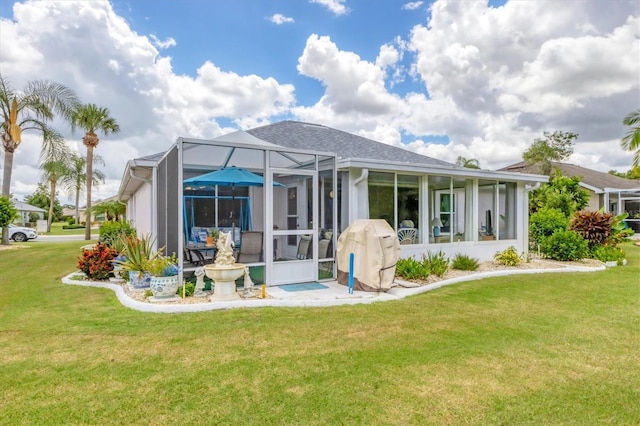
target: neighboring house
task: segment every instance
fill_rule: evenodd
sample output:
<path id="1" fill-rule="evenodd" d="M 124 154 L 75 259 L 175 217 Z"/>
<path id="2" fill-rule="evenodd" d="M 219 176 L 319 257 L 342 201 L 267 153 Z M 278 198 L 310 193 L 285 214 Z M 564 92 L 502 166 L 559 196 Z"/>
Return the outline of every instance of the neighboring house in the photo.
<path id="1" fill-rule="evenodd" d="M 581 178 L 580 186 L 587 190 L 590 196 L 586 209 L 596 211 L 602 208 L 606 211 L 619 215 L 625 212 L 629 214 L 627 222 L 636 232 L 640 232 L 640 180 L 627 179 L 606 173 L 567 163 L 552 162 L 552 167 L 559 169 L 563 176 L 573 177 L 577 176 Z M 540 173 L 537 165 L 531 166 L 524 162 L 520 162 L 500 169 L 501 171 L 523 173 Z"/>
<path id="2" fill-rule="evenodd" d="M 265 235 L 262 259 L 251 266 L 264 266 L 265 282 L 269 285 L 309 281 L 336 276 L 334 248 L 339 234 L 357 219 L 379 218 L 386 220 L 393 229 L 400 231 L 402 257 L 417 256 L 441 250 L 450 257 L 462 253 L 484 260 L 492 258 L 496 252 L 514 246 L 520 253 L 528 250 L 528 191 L 549 179 L 545 176 L 464 168 L 407 150 L 320 125 L 291 121 L 284 121 L 246 131 L 239 131 L 210 140 L 180 138 L 166 152 L 129 161 L 125 169 L 118 197 L 127 203 L 127 219 L 132 221 L 139 234 L 151 233 L 168 253 L 175 252 L 182 258 L 183 248 L 196 240 L 203 227 L 260 231 Z M 260 184 L 242 182 L 232 185 L 216 181 L 199 181 L 204 174 L 232 167 L 246 169 L 260 176 Z"/>
<path id="3" fill-rule="evenodd" d="M 12 202 L 14 206 L 18 212 L 18 217 L 14 221 L 14 223 L 22 225 L 26 225 L 27 223 L 36 222 L 30 220 L 30 214 L 35 213 L 38 217 L 38 219 L 45 219 L 45 215 L 47 214 L 47 211 L 41 208 L 33 206 L 23 202 L 13 199 Z"/>

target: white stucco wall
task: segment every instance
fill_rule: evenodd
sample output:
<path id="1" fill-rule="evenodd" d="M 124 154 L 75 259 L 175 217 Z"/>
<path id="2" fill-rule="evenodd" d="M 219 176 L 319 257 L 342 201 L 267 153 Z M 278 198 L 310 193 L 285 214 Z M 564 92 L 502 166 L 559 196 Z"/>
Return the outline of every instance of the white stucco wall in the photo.
<path id="1" fill-rule="evenodd" d="M 152 202 L 152 185 L 149 183 L 143 183 L 138 189 L 135 194 L 131 196 L 127 202 L 127 218 L 136 229 L 139 237 L 146 234 L 152 234 L 152 213 L 154 209 Z"/>

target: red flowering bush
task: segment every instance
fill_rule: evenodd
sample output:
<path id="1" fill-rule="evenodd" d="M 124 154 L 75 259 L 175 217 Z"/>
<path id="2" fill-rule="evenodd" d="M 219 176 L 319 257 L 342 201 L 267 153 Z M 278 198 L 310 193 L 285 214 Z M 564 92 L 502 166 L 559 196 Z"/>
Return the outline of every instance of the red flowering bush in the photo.
<path id="1" fill-rule="evenodd" d="M 101 242 L 98 242 L 93 249 L 84 249 L 83 254 L 80 258 L 77 266 L 89 279 L 96 280 L 104 280 L 108 279 L 110 274 L 113 270 L 112 260 L 119 254 L 113 249 Z"/>

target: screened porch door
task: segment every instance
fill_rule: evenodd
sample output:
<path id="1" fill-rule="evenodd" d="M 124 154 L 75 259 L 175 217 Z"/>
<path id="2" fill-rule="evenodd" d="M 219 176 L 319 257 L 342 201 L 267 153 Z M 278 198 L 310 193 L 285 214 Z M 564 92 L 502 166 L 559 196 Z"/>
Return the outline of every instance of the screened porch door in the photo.
<path id="1" fill-rule="evenodd" d="M 274 226 L 271 251 L 273 255 L 271 285 L 308 282 L 318 280 L 318 257 L 313 254 L 317 252 L 317 224 L 315 200 L 318 200 L 317 179 L 317 172 L 311 171 L 298 170 L 294 172 L 272 171 L 272 181 L 282 183 L 284 187 L 272 186 L 274 225 L 276 221 L 286 225 L 282 228 Z M 284 214 L 287 220 L 282 220 Z"/>

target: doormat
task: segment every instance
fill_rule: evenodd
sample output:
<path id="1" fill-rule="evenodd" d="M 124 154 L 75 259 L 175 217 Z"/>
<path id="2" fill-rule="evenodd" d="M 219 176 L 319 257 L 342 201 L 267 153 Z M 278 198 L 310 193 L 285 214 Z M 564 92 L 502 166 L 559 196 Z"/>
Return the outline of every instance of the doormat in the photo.
<path id="1" fill-rule="evenodd" d="M 317 282 L 308 282 L 310 283 L 291 284 L 281 285 L 277 287 L 285 291 L 292 292 L 298 291 L 315 290 L 328 288 L 328 286 L 321 284 Z"/>

